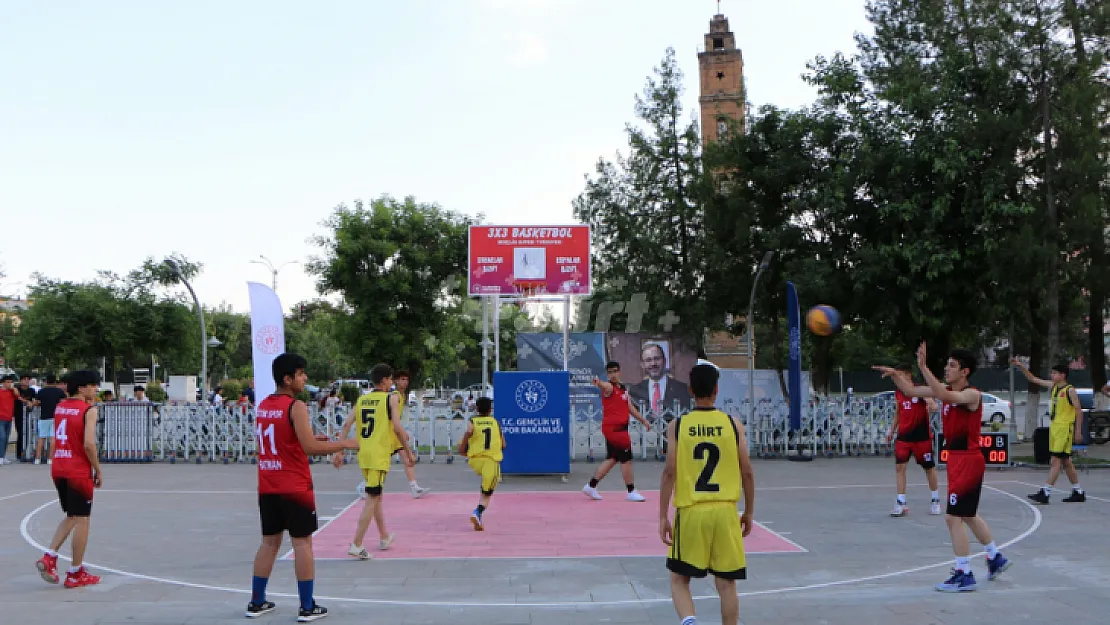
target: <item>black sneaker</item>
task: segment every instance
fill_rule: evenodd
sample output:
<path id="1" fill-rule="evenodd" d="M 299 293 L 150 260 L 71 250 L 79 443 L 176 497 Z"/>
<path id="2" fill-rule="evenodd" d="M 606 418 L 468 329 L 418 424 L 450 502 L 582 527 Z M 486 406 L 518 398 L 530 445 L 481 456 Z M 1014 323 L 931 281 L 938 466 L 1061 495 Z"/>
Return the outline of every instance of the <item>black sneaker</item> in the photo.
<path id="1" fill-rule="evenodd" d="M 1063 502 L 1074 503 L 1081 503 L 1086 501 L 1086 497 L 1084 492 L 1073 490 L 1070 496 L 1062 500 Z"/>
<path id="2" fill-rule="evenodd" d="M 259 605 L 252 602 L 248 603 L 245 614 L 246 618 L 256 618 L 273 611 L 276 607 L 275 603 L 269 601 L 265 601 Z"/>
<path id="3" fill-rule="evenodd" d="M 1049 504 L 1049 497 L 1047 493 L 1042 489 L 1036 493 L 1026 496 L 1031 500 L 1040 504 L 1045 505 Z"/>
<path id="4" fill-rule="evenodd" d="M 298 622 L 311 622 L 326 617 L 328 614 L 328 610 L 314 602 L 312 610 L 306 610 L 302 608 L 299 611 Z"/>

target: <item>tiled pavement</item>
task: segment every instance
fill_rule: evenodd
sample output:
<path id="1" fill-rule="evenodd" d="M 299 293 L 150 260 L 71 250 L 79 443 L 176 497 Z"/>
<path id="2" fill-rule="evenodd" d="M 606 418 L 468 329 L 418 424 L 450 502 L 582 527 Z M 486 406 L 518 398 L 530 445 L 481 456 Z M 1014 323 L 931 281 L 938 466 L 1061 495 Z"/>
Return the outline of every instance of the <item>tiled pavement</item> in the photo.
<path id="1" fill-rule="evenodd" d="M 1086 504 L 1030 507 L 1024 496 L 1045 478 L 1042 470 L 1016 469 L 989 472 L 981 509 L 1015 566 L 998 581 L 987 583 L 982 558 L 973 561 L 981 589 L 962 596 L 943 595 L 931 589 L 952 566 L 944 518 L 929 516 L 921 472 L 911 467 L 910 516 L 898 520 L 886 516 L 892 502 L 893 467 L 886 457 L 797 462 L 758 461 L 756 518 L 769 530 L 748 541 L 754 553 L 796 543 L 807 552 L 751 554 L 748 580 L 739 584 L 743 623 L 1045 623 L 1058 620 L 1071 625 L 1105 623 L 1110 592 L 1110 549 L 1106 548 L 1110 516 L 1110 471 L 1095 470 L 1080 476 L 1091 497 Z M 418 478 L 435 492 L 418 502 L 406 496 L 399 469 L 388 486 L 387 519 L 398 536 L 395 549 L 366 562 L 321 559 L 317 566 L 317 596 L 333 613 L 324 623 L 527 623 L 677 624 L 670 601 L 662 547 L 655 536 L 659 463 L 637 463 L 638 484 L 650 501 L 627 503 L 616 472 L 601 484 L 607 500 L 593 503 L 577 492 L 597 465 L 576 463 L 569 484 L 549 477 L 508 477 L 493 499 L 486 533 L 473 533 L 465 519 L 476 500 L 477 478 L 465 465 L 419 464 Z M 32 544 L 46 542 L 60 517 L 46 466 L 0 466 L 0 623 L 242 623 L 258 531 L 254 469 L 250 465 L 106 465 L 106 488 L 97 493 L 88 560 L 105 576 L 101 586 L 73 591 L 43 584 L 31 564 L 39 554 Z M 318 509 L 327 526 L 319 534 L 319 556 L 341 557 L 359 506 L 354 504 L 355 470 L 316 466 Z M 290 561 L 277 564 L 270 590 L 280 608 L 261 622 L 295 622 L 296 589 Z M 711 581 L 695 581 L 700 623 L 720 622 Z"/>

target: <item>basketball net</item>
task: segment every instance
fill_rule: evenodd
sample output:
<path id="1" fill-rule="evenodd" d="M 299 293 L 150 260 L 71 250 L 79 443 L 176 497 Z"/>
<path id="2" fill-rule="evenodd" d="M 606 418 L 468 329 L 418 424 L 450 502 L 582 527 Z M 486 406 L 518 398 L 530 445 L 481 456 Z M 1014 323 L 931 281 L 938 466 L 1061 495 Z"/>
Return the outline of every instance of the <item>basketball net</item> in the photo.
<path id="1" fill-rule="evenodd" d="M 514 280 L 513 286 L 517 295 L 520 299 L 516 302 L 517 310 L 529 315 L 529 324 L 532 324 L 530 319 L 531 311 L 527 308 L 528 302 L 525 298 L 535 297 L 543 283 L 542 281 L 530 280 Z"/>

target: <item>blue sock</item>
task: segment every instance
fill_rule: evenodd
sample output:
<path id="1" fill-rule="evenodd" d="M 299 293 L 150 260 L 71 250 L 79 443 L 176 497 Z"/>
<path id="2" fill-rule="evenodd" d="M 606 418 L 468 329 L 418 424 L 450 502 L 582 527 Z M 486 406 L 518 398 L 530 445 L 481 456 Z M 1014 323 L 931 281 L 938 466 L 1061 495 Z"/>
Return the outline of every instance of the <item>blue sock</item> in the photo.
<path id="1" fill-rule="evenodd" d="M 252 603 L 255 605 L 260 605 L 266 601 L 266 589 L 268 582 L 268 578 L 255 576 L 252 579 Z"/>
<path id="2" fill-rule="evenodd" d="M 298 588 L 298 592 L 302 609 L 308 611 L 313 609 L 314 605 L 313 592 L 314 580 L 308 580 L 302 581 L 298 580 L 297 584 Z"/>

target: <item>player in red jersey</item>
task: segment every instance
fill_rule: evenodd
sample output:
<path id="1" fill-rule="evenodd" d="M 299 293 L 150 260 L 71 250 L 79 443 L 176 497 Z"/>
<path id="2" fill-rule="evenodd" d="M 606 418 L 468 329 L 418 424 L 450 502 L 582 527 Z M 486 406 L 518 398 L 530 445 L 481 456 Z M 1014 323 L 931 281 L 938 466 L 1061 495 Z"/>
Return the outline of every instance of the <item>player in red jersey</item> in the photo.
<path id="1" fill-rule="evenodd" d="M 887 437 L 888 442 L 897 436 L 895 444 L 897 498 L 890 516 L 897 517 L 905 516 L 909 510 L 906 497 L 907 469 L 909 460 L 912 456 L 925 472 L 931 493 L 931 502 L 930 513 L 938 516 L 941 512 L 938 488 L 938 482 L 933 445 L 933 433 L 930 422 L 930 415 L 937 409 L 934 399 L 905 396 L 899 389 L 895 391 L 896 408 L 895 417 Z M 912 367 L 907 362 L 895 367 L 895 374 L 912 383 Z"/>
<path id="2" fill-rule="evenodd" d="M 635 489 L 632 461 L 632 445 L 628 430 L 630 414 L 646 427 L 650 428 L 649 423 L 632 404 L 626 389 L 620 381 L 620 364 L 611 360 L 606 366 L 608 383 L 595 377 L 592 382 L 601 389 L 603 411 L 602 432 L 606 441 L 607 459 L 601 464 L 593 477 L 582 490 L 586 495 L 595 500 L 601 500 L 602 496 L 596 489 L 597 485 L 617 463 L 621 463 L 621 471 L 625 481 L 628 493 L 626 497 L 627 501 L 642 502 L 647 500 Z"/>
<path id="3" fill-rule="evenodd" d="M 96 428 L 97 422 L 97 411 L 94 405 L 100 380 L 97 372 L 85 370 L 71 372 L 66 380 L 68 397 L 59 402 L 55 410 L 55 431 L 53 461 L 51 472 L 62 510 L 67 516 L 59 524 L 48 550 L 36 563 L 36 567 L 45 581 L 56 584 L 59 580 L 57 569 L 58 551 L 72 533 L 72 563 L 64 582 L 65 588 L 74 588 L 98 584 L 100 577 L 89 574 L 82 564 L 89 537 L 89 521 L 95 489 L 102 486 L 102 473 L 98 457 Z"/>
<path id="4" fill-rule="evenodd" d="M 313 533 L 318 529 L 313 483 L 308 460 L 309 456 L 327 455 L 347 449 L 357 449 L 357 441 L 330 441 L 325 434 L 313 435 L 307 406 L 294 396 L 303 391 L 307 380 L 305 359 L 298 354 L 284 353 L 273 359 L 272 372 L 277 391 L 257 404 L 255 420 L 255 431 L 257 440 L 258 492 L 262 541 L 255 557 L 251 599 L 245 612 L 248 618 L 258 617 L 275 609 L 276 605 L 266 599 L 265 590 L 285 533 L 289 533 L 293 547 L 300 605 L 298 622 L 310 622 L 327 616 L 327 609 L 315 603 L 313 595 L 314 576 Z"/>
<path id="5" fill-rule="evenodd" d="M 1002 555 L 993 541 L 988 524 L 977 513 L 985 472 L 985 460 L 979 447 L 979 439 L 982 411 L 982 397 L 979 390 L 971 386 L 968 378 L 975 371 L 977 364 L 974 354 L 966 349 L 955 349 L 950 354 L 945 367 L 946 385 L 941 383 L 926 366 L 926 347 L 923 342 L 917 352 L 918 366 L 928 387 L 917 387 L 896 375 L 892 368 L 880 368 L 885 376 L 890 375 L 903 394 L 913 397 L 935 397 L 943 402 L 941 409 L 945 447 L 948 452 L 948 492 L 947 521 L 957 565 L 950 578 L 936 586 L 937 590 L 947 592 L 973 591 L 977 586 L 970 567 L 970 546 L 965 524 L 987 550 L 988 579 L 993 580 L 1013 564 Z"/>

